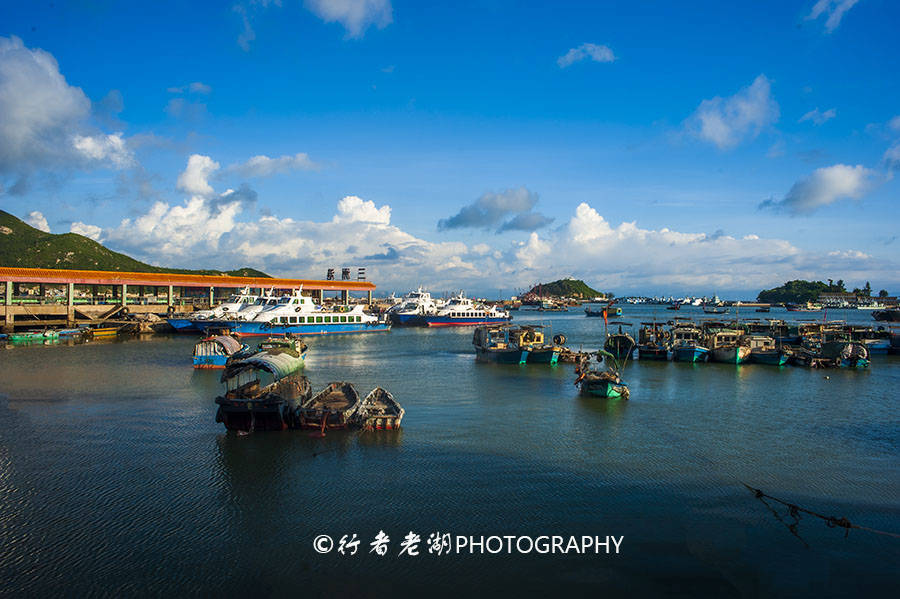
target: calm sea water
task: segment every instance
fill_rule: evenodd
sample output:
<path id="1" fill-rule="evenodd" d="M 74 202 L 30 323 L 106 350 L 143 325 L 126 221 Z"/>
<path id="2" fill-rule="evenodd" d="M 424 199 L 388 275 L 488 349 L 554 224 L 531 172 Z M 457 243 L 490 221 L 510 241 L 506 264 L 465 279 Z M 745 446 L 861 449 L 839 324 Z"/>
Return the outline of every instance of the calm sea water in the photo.
<path id="1" fill-rule="evenodd" d="M 306 370 L 315 389 L 335 380 L 351 380 L 363 394 L 378 385 L 390 389 L 407 410 L 402 431 L 374 433 L 331 432 L 323 439 L 298 431 L 235 436 L 214 421 L 220 373 L 191 369 L 192 336 L 172 336 L 80 345 L 11 347 L 0 352 L 0 595 L 148 594 L 368 596 L 413 591 L 440 595 L 516 591 L 529 595 L 565 592 L 684 596 L 836 596 L 897 590 L 900 540 L 855 530 L 849 536 L 805 515 L 796 529 L 808 547 L 742 486 L 744 482 L 814 510 L 877 529 L 900 532 L 899 415 L 900 357 L 876 356 L 867 371 L 645 362 L 626 366 L 631 401 L 580 398 L 571 365 L 517 367 L 475 363 L 469 329 L 396 329 L 384 334 L 311 338 Z M 620 555 L 429 555 L 425 543 L 431 533 L 458 535 L 624 535 Z M 603 340 L 603 321 L 577 312 L 544 315 L 519 311 L 515 322 L 546 322 L 575 348 L 597 348 Z M 314 552 L 314 537 L 355 534 L 363 544 L 355 556 Z M 626 323 L 673 316 L 661 308 L 626 307 Z M 418 557 L 398 556 L 401 539 L 411 531 L 421 535 Z M 369 544 L 381 530 L 392 539 L 386 557 L 369 552 Z M 834 311 L 827 316 L 872 324 L 869 313 Z M 677 316 L 701 313 L 685 308 Z"/>

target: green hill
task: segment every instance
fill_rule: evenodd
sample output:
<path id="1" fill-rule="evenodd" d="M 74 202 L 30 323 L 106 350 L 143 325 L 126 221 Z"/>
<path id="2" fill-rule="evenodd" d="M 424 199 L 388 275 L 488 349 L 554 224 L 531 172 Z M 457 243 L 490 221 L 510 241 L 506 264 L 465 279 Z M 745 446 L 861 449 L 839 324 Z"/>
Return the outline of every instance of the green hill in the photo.
<path id="1" fill-rule="evenodd" d="M 553 282 L 539 285 L 532 288 L 529 293 L 536 295 L 564 297 L 570 297 L 591 298 L 604 295 L 604 294 L 591 288 L 581 280 L 569 279 L 562 279 Z"/>
<path id="2" fill-rule="evenodd" d="M 830 281 L 826 283 L 819 281 L 791 280 L 781 286 L 759 292 L 757 301 L 767 303 L 804 303 L 808 301 L 815 301 L 822 292 L 847 292 L 842 281 L 834 284 Z"/>
<path id="3" fill-rule="evenodd" d="M 29 225 L 7 212 L 0 210 L 0 266 L 13 267 L 74 269 L 131 272 L 213 275 L 226 275 L 244 277 L 270 277 L 266 273 L 247 267 L 229 271 L 176 269 L 152 266 L 120 253 L 108 249 L 96 241 L 75 233 L 55 234 L 44 232 Z"/>

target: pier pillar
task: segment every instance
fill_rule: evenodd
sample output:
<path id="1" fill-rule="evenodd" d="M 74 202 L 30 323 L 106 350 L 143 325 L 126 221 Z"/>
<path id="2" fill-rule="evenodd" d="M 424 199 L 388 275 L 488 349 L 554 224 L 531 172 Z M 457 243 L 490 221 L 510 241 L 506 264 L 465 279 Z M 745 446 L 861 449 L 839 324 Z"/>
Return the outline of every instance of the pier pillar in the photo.
<path id="1" fill-rule="evenodd" d="M 13 291 L 13 283 L 10 281 L 6 281 L 5 288 L 5 305 L 9 306 L 12 305 Z"/>
<path id="2" fill-rule="evenodd" d="M 342 290 L 341 293 L 341 300 L 343 305 L 345 306 L 349 304 L 349 294 L 348 290 Z"/>
<path id="3" fill-rule="evenodd" d="M 39 284 L 39 304 L 43 304 L 44 303 L 45 293 L 45 288 L 44 284 Z"/>
<path id="4" fill-rule="evenodd" d="M 5 320 L 4 324 L 3 331 L 7 333 L 13 333 L 15 325 L 15 317 L 13 313 L 9 311 L 9 307 L 5 307 L 4 309 L 6 313 L 5 316 Z"/>
<path id="5" fill-rule="evenodd" d="M 127 284 L 122 283 L 121 288 L 121 304 L 123 307 L 128 304 L 127 303 Z"/>
<path id="6" fill-rule="evenodd" d="M 98 285 L 92 285 L 91 288 L 91 301 L 92 305 L 97 303 L 98 289 Z"/>
<path id="7" fill-rule="evenodd" d="M 167 303 L 168 307 L 173 305 L 173 286 L 169 284 L 167 292 Z"/>
<path id="8" fill-rule="evenodd" d="M 66 291 L 67 307 L 67 324 L 66 326 L 70 328 L 75 326 L 74 303 L 74 290 L 75 286 L 73 282 L 68 282 Z"/>
<path id="9" fill-rule="evenodd" d="M 215 288 L 211 286 L 209 289 L 209 307 L 212 308 L 214 303 L 214 290 Z"/>
<path id="10" fill-rule="evenodd" d="M 372 292 L 373 291 L 369 290 L 367 292 L 367 304 L 371 305 L 372 303 Z"/>

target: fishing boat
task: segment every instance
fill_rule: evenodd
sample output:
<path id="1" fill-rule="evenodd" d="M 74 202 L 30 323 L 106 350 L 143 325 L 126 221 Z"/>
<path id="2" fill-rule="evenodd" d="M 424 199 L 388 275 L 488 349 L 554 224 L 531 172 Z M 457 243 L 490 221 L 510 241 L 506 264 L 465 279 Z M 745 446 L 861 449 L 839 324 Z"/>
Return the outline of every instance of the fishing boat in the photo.
<path id="1" fill-rule="evenodd" d="M 792 353 L 778 346 L 774 338 L 763 335 L 745 335 L 742 343 L 750 347 L 749 362 L 779 366 L 785 365 L 790 359 Z"/>
<path id="2" fill-rule="evenodd" d="M 608 307 L 595 310 L 590 307 L 585 307 L 586 317 L 602 317 L 605 310 L 607 314 L 607 318 L 618 318 L 623 315 L 623 311 L 621 307 Z"/>
<path id="3" fill-rule="evenodd" d="M 669 333 L 662 325 L 655 322 L 644 322 L 639 332 L 638 347 L 637 345 L 638 357 L 641 361 L 646 360 L 664 361 L 668 360 L 668 355 L 670 339 Z"/>
<path id="4" fill-rule="evenodd" d="M 819 353 L 820 357 L 833 361 L 834 366 L 845 368 L 857 368 L 861 369 L 869 367 L 869 353 L 865 346 L 859 343 L 840 340 L 827 341 L 822 344 Z"/>
<path id="5" fill-rule="evenodd" d="M 390 430 L 399 428 L 405 411 L 389 392 L 377 386 L 362 401 L 354 417 L 355 424 L 365 430 Z"/>
<path id="6" fill-rule="evenodd" d="M 409 292 L 402 298 L 400 302 L 390 307 L 385 313 L 390 319 L 393 324 L 402 326 L 407 325 L 424 325 L 422 317 L 435 314 L 438 310 L 440 304 L 434 300 L 429 292 L 424 291 L 421 286 L 417 290 Z"/>
<path id="7" fill-rule="evenodd" d="M 228 430 L 245 431 L 280 430 L 298 426 L 297 411 L 303 402 L 310 397 L 310 386 L 306 377 L 298 374 L 304 363 L 300 355 L 289 349 L 275 349 L 260 352 L 228 363 L 221 377 L 226 386 L 226 393 L 215 400 L 219 407 L 215 421 L 223 423 Z"/>
<path id="8" fill-rule="evenodd" d="M 772 307 L 766 306 L 762 306 L 764 307 L 759 307 L 754 310 L 758 313 L 766 313 L 770 312 L 771 308 Z"/>
<path id="9" fill-rule="evenodd" d="M 479 326 L 473 336 L 473 344 L 476 349 L 476 359 L 480 361 L 508 364 L 556 364 L 566 338 L 561 335 L 554 336 L 554 344 L 546 344 L 542 325 L 526 325 L 514 327 L 509 325 Z"/>
<path id="10" fill-rule="evenodd" d="M 255 317 L 249 320 L 236 320 L 214 321 L 215 325 L 229 328 L 232 332 L 240 337 L 249 336 L 266 336 L 340 334 L 389 331 L 391 325 L 386 321 L 364 312 L 362 305 L 357 305 L 352 308 L 341 306 L 328 310 L 316 306 L 310 297 L 303 295 L 301 289 L 296 289 L 293 293 L 277 299 L 274 303 L 264 306 Z"/>
<path id="11" fill-rule="evenodd" d="M 734 329 L 722 328 L 714 328 L 709 330 L 706 342 L 710 351 L 710 356 L 713 361 L 734 364 L 741 364 L 749 357 L 750 351 L 749 347 L 741 344 L 742 331 Z"/>
<path id="12" fill-rule="evenodd" d="M 604 372 L 590 368 L 590 356 L 585 356 L 576 367 L 577 378 L 574 384 L 578 386 L 581 394 L 597 397 L 613 399 L 628 399 L 630 394 L 627 384 L 622 381 L 618 371 L 618 365 L 615 357 L 604 350 L 598 350 L 598 358 L 605 357 L 608 368 Z"/>
<path id="13" fill-rule="evenodd" d="M 624 360 L 632 356 L 635 346 L 635 342 L 632 336 L 623 332 L 621 324 L 618 329 L 618 333 L 608 334 L 604 344 L 604 350 L 613 356 L 618 360 Z"/>
<path id="14" fill-rule="evenodd" d="M 510 334 L 510 326 L 480 326 L 475 329 L 472 342 L 475 347 L 477 361 L 504 364 L 526 364 L 528 351 L 516 345 Z"/>
<path id="15" fill-rule="evenodd" d="M 39 331 L 29 331 L 8 333 L 7 340 L 14 342 L 42 342 L 59 338 L 59 332 L 51 329 Z"/>
<path id="16" fill-rule="evenodd" d="M 703 331 L 699 328 L 691 324 L 684 323 L 675 325 L 672 330 L 672 342 L 673 360 L 683 362 L 705 362 L 709 360 L 709 349 L 703 345 Z"/>
<path id="17" fill-rule="evenodd" d="M 703 304 L 702 309 L 705 314 L 724 314 L 728 313 L 728 308 L 724 307 L 716 306 L 708 306 L 705 304 Z"/>
<path id="18" fill-rule="evenodd" d="M 682 304 L 679 302 L 675 302 L 670 304 L 665 308 L 668 310 L 680 310 Z"/>
<path id="19" fill-rule="evenodd" d="M 227 362 L 234 354 L 247 349 L 247 345 L 243 345 L 230 335 L 215 335 L 203 339 L 196 343 L 193 350 L 193 367 L 196 369 L 216 369 L 225 368 Z"/>
<path id="20" fill-rule="evenodd" d="M 787 311 L 796 312 L 815 312 L 820 311 L 824 308 L 820 305 L 808 301 L 804 304 L 790 303 L 786 303 L 785 307 Z"/>
<path id="21" fill-rule="evenodd" d="M 353 423 L 353 419 L 360 406 L 360 400 L 359 395 L 353 385 L 347 382 L 332 382 L 317 394 L 303 403 L 297 411 L 299 427 L 307 429 L 339 429 L 346 428 Z"/>
<path id="22" fill-rule="evenodd" d="M 503 323 L 512 319 L 509 313 L 494 306 L 487 308 L 483 306 L 476 306 L 472 299 L 465 297 L 464 293 L 461 292 L 449 300 L 445 305 L 432 315 L 423 316 L 423 322 L 430 327 L 455 326 L 474 326 Z"/>

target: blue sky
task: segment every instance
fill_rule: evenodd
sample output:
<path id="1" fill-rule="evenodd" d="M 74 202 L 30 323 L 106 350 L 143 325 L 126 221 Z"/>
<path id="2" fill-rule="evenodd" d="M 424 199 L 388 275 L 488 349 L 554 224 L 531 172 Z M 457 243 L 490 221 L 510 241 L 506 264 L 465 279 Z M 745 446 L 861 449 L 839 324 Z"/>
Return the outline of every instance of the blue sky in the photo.
<path id="1" fill-rule="evenodd" d="M 485 293 L 571 275 L 617 293 L 750 293 L 792 278 L 833 278 L 900 291 L 896 254 L 898 181 L 892 173 L 900 164 L 900 54 L 895 32 L 900 5 L 878 0 L 812 0 L 763 3 L 553 3 L 492 1 L 437 4 L 382 0 L 284 0 L 212 4 L 160 2 L 143 6 L 110 2 L 4 3 L 0 28 L 0 107 L 9 117 L 0 122 L 0 206 L 53 232 L 77 231 L 154 264 L 193 267 L 255 266 L 273 274 L 320 277 L 328 266 L 367 266 L 380 288 L 401 290 L 415 284 Z"/>

